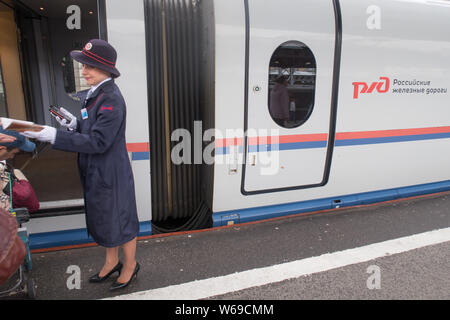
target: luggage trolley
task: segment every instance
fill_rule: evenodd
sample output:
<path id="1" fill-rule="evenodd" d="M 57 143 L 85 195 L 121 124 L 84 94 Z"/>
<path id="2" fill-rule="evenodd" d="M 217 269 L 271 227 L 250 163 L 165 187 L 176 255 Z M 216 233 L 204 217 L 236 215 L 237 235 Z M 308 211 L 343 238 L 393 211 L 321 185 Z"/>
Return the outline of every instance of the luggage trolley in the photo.
<path id="1" fill-rule="evenodd" d="M 11 287 L 10 283 L 13 273 L 6 284 L 11 288 L 2 291 L 0 287 L 0 298 L 10 296 L 24 292 L 27 294 L 28 298 L 32 299 L 36 299 L 36 288 L 34 279 L 31 277 L 32 263 L 30 245 L 29 237 L 27 228 L 22 226 L 22 224 L 28 222 L 30 219 L 30 214 L 27 208 L 14 208 L 12 197 L 13 194 L 11 174 L 15 170 L 13 169 L 9 175 L 9 194 L 11 203 L 10 212 L 16 219 L 18 224 L 18 236 L 21 238 L 25 245 L 26 253 L 24 260 L 17 270 L 18 278 L 17 282 Z M 33 157 L 22 166 L 22 169 L 28 164 L 30 160 L 34 158 L 48 146 L 44 144 L 44 147 L 39 150 L 34 150 Z"/>
<path id="2" fill-rule="evenodd" d="M 12 210 L 11 214 L 16 217 L 19 226 L 18 231 L 18 235 L 23 241 L 25 245 L 26 251 L 26 255 L 23 262 L 20 266 L 16 272 L 18 277 L 17 282 L 10 288 L 4 291 L 0 291 L 0 297 L 4 297 L 14 295 L 20 293 L 25 292 L 30 299 L 36 299 L 36 294 L 35 283 L 31 275 L 32 266 L 31 253 L 29 243 L 29 236 L 26 227 L 23 227 L 22 224 L 29 221 L 30 215 L 26 208 L 17 208 Z"/>

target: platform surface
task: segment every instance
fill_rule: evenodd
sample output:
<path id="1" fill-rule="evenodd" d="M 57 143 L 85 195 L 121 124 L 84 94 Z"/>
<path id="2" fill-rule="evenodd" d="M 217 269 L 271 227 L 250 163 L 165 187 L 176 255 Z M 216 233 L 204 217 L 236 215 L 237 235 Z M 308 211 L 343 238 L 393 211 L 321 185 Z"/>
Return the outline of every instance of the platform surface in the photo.
<path id="1" fill-rule="evenodd" d="M 87 279 L 103 266 L 105 249 L 99 246 L 70 250 L 33 254 L 33 277 L 36 283 L 37 298 L 46 300 L 126 298 L 137 292 L 150 292 L 164 288 L 176 291 L 176 285 L 191 283 L 197 280 L 214 279 L 221 277 L 306 259 L 357 248 L 363 250 L 369 246 L 400 238 L 405 238 L 437 230 L 444 230 L 450 227 L 450 192 L 436 195 L 361 207 L 340 209 L 308 216 L 299 216 L 206 230 L 201 232 L 185 233 L 139 240 L 137 250 L 137 260 L 142 266 L 136 280 L 127 288 L 113 293 L 108 290 L 115 277 L 101 284 L 90 284 Z M 444 242 L 417 248 L 393 255 L 386 255 L 370 261 L 355 263 L 317 273 L 313 272 L 296 278 L 245 289 L 201 298 L 210 299 L 425 299 L 450 299 L 450 279 L 447 274 L 450 267 L 450 242 Z M 381 288 L 368 288 L 368 268 L 374 265 L 380 268 Z M 80 271 L 80 288 L 69 289 L 67 284 L 72 273 L 67 273 L 69 266 L 78 266 Z M 7 299 L 24 299 L 24 295 L 16 295 Z"/>

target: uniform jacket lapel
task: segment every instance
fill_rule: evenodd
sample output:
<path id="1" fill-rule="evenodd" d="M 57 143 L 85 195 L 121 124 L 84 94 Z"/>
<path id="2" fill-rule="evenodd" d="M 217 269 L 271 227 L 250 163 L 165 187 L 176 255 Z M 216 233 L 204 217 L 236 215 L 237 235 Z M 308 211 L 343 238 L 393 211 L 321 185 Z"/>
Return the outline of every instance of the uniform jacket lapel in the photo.
<path id="1" fill-rule="evenodd" d="M 108 81 L 107 81 L 104 83 L 94 91 L 94 92 L 90 97 L 88 100 L 92 100 L 97 98 L 102 92 L 108 92 L 112 87 L 114 83 L 114 80 L 112 79 Z M 86 94 L 87 96 L 87 91 Z"/>

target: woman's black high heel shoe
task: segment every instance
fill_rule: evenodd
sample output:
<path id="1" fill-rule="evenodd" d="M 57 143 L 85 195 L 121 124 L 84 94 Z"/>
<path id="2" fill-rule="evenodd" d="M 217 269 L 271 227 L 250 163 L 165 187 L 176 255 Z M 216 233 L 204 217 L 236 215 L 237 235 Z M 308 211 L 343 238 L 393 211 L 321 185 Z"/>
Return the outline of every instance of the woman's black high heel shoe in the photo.
<path id="1" fill-rule="evenodd" d="M 131 282 L 133 279 L 137 277 L 137 274 L 140 268 L 140 266 L 138 262 L 136 262 L 136 265 L 131 277 L 130 277 L 129 281 L 125 283 L 121 283 L 116 280 L 112 286 L 110 287 L 110 291 L 111 291 L 127 287 Z"/>
<path id="2" fill-rule="evenodd" d="M 121 262 L 119 261 L 117 265 L 108 273 L 105 276 L 101 277 L 99 275 L 99 273 L 98 273 L 94 275 L 89 278 L 89 282 L 94 283 L 100 283 L 104 281 L 110 277 L 113 273 L 118 272 L 120 273 L 122 269 L 123 266 Z"/>

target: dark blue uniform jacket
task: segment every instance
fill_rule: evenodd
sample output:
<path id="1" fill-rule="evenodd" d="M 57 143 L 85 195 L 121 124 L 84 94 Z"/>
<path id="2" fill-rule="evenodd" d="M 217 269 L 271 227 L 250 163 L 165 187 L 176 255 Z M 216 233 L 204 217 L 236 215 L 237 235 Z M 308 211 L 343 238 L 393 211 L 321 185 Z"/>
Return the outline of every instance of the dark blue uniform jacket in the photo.
<path id="1" fill-rule="evenodd" d="M 82 106 L 87 109 L 88 119 L 77 118 L 77 131 L 58 130 L 53 148 L 65 151 L 78 152 L 78 167 L 84 193 L 87 231 L 99 245 L 106 247 L 113 247 L 121 245 L 135 238 L 139 231 L 139 224 L 136 205 L 134 181 L 129 158 L 126 148 L 125 132 L 126 120 L 126 105 L 121 93 L 114 80 L 109 80 L 96 89 L 93 95 L 84 103 L 87 91 L 80 92 L 79 96 L 82 102 Z"/>

